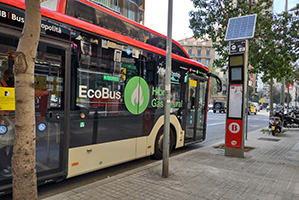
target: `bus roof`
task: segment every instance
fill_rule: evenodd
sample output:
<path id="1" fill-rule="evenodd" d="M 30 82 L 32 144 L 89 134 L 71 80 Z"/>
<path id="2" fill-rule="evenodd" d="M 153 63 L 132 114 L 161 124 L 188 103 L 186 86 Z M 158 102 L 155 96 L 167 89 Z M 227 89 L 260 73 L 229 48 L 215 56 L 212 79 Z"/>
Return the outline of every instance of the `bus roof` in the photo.
<path id="1" fill-rule="evenodd" d="M 166 43 L 167 37 L 136 22 L 132 20 L 95 3 L 88 0 L 59 0 L 56 10 L 61 13 L 75 17 L 100 26 L 121 34 L 125 32 L 127 36 L 157 47 L 166 50 Z M 180 45 L 179 43 L 172 39 L 172 53 L 174 53 L 187 58 L 191 58 L 186 52 Z"/>
<path id="2" fill-rule="evenodd" d="M 90 23 L 84 21 L 64 14 L 41 7 L 41 12 L 42 16 L 68 25 L 72 27 L 76 27 L 76 28 L 101 35 L 105 37 L 125 43 L 129 45 L 137 47 L 152 52 L 157 53 L 161 55 L 166 56 L 166 51 L 160 48 L 151 45 L 126 36 L 112 31 Z M 183 57 L 179 55 L 172 53 L 172 58 L 179 61 L 192 65 L 196 68 L 197 67 L 207 72 L 210 72 L 209 68 L 204 65 L 188 58 Z M 3 3 L 18 8 L 25 10 L 25 2 L 22 0 L 0 0 Z"/>

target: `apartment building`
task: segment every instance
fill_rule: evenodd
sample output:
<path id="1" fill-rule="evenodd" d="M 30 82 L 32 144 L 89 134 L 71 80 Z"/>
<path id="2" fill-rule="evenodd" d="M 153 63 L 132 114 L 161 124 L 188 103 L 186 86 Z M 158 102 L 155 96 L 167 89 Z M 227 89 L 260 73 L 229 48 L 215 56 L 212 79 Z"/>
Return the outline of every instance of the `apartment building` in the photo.
<path id="1" fill-rule="evenodd" d="M 212 41 L 210 40 L 195 39 L 194 37 L 190 37 L 190 38 L 183 39 L 178 41 L 178 42 L 184 49 L 192 59 L 197 61 L 207 66 L 212 66 L 214 60 L 216 56 L 215 57 L 215 52 L 213 48 L 212 47 Z"/>

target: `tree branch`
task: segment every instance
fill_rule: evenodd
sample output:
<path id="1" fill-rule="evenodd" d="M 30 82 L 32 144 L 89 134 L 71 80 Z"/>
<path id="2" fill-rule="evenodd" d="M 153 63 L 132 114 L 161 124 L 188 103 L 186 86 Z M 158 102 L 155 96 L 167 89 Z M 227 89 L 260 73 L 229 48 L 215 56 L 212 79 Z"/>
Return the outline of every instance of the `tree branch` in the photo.
<path id="1" fill-rule="evenodd" d="M 220 0 L 218 0 L 218 2 L 220 6 L 221 10 L 224 15 L 224 16 L 226 19 L 228 23 L 229 19 L 229 18 L 223 8 Z"/>

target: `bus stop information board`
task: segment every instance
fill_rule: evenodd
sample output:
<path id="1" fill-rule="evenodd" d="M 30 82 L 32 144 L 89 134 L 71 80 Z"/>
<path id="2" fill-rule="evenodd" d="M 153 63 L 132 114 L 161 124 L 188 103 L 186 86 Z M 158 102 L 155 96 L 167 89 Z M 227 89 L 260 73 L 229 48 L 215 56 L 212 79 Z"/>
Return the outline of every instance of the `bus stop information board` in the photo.
<path id="1" fill-rule="evenodd" d="M 244 55 L 234 55 L 229 57 L 229 79 L 228 102 L 227 106 L 228 112 L 227 111 L 226 130 L 226 148 L 241 149 L 243 148 L 243 113 L 244 91 Z M 227 154 L 231 156 L 231 153 Z"/>
<path id="2" fill-rule="evenodd" d="M 243 85 L 241 84 L 231 84 L 230 86 L 230 90 L 229 105 L 231 105 L 229 108 L 228 113 L 229 111 L 229 117 L 232 118 L 242 118 L 242 107 L 243 89 Z"/>
<path id="3" fill-rule="evenodd" d="M 245 102 L 245 98 L 247 91 L 247 87 L 245 86 L 247 78 L 248 52 L 248 44 L 247 39 L 252 38 L 254 35 L 256 19 L 257 15 L 256 14 L 250 15 L 233 18 L 229 19 L 226 35 L 224 40 L 229 42 L 229 64 L 228 68 L 229 80 L 227 107 L 228 110 L 226 118 L 226 134 L 225 155 L 228 156 L 240 157 L 244 157 L 244 128 Z"/>

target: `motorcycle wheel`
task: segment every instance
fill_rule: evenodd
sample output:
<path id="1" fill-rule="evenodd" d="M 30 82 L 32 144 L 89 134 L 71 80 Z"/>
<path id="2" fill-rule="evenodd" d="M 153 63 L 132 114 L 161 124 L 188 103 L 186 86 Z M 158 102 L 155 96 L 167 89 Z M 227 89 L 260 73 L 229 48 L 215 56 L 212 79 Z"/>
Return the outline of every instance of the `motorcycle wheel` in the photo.
<path id="1" fill-rule="evenodd" d="M 273 136 L 277 135 L 274 133 L 277 131 L 273 130 L 272 133 Z"/>

